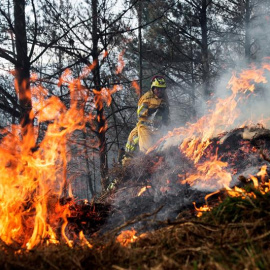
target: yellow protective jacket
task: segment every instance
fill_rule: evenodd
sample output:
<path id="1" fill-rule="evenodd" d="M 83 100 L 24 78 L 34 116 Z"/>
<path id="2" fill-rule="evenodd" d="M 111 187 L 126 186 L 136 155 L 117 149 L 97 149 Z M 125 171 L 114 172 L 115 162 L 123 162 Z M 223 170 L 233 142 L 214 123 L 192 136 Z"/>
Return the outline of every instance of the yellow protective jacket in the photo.
<path id="1" fill-rule="evenodd" d="M 138 117 L 138 124 L 153 126 L 156 128 L 160 127 L 163 124 L 167 125 L 169 121 L 169 108 L 168 99 L 166 94 L 166 92 L 164 97 L 163 98 L 159 98 L 154 94 L 152 90 L 150 90 L 144 94 L 140 99 L 138 103 L 137 115 Z"/>
<path id="2" fill-rule="evenodd" d="M 139 148 L 141 152 L 146 152 L 152 144 L 157 129 L 163 124 L 167 125 L 169 122 L 169 107 L 167 95 L 162 98 L 158 98 L 151 89 L 141 97 L 138 103 L 137 115 L 138 117 L 138 122 L 134 129 L 130 133 L 125 147 L 126 155 L 132 156 Z"/>

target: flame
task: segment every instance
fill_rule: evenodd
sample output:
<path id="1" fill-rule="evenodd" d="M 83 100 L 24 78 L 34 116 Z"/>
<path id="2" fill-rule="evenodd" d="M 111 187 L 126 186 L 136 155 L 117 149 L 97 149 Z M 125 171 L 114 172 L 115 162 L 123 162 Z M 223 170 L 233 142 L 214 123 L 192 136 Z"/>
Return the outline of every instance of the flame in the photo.
<path id="1" fill-rule="evenodd" d="M 209 155 L 206 151 L 211 145 L 211 139 L 216 135 L 221 134 L 230 129 L 238 118 L 240 114 L 238 105 L 250 97 L 250 93 L 254 92 L 255 88 L 255 83 L 268 83 L 264 74 L 265 70 L 270 72 L 270 65 L 264 62 L 261 68 L 251 67 L 250 69 L 244 70 L 239 74 L 234 73 L 229 81 L 228 86 L 232 92 L 230 96 L 222 99 L 217 99 L 215 107 L 209 110 L 207 114 L 199 119 L 196 123 L 189 123 L 184 127 L 176 128 L 158 141 L 147 153 L 157 148 L 164 141 L 174 136 L 178 136 L 182 141 L 178 149 L 183 153 L 194 163 L 195 173 L 191 173 L 187 175 L 178 175 L 180 184 L 188 184 L 197 188 L 216 189 L 225 188 L 229 196 L 240 197 L 244 199 L 252 197 L 256 198 L 254 192 L 247 192 L 243 189 L 236 187 L 232 189 L 229 187 L 232 179 L 232 175 L 237 172 L 234 170 L 230 170 L 227 163 L 219 159 L 217 155 Z M 258 178 L 250 175 L 250 179 L 253 183 L 254 187 L 262 193 L 269 192 L 270 188 L 270 183 L 265 181 L 269 180 L 265 166 L 263 166 L 257 176 L 261 177 L 261 184 L 259 184 Z M 240 149 L 245 153 L 255 152 L 258 150 L 244 143 Z M 197 208 L 194 202 L 194 206 L 200 217 L 203 211 L 209 211 L 209 206 L 207 205 Z M 262 119 L 257 122 L 263 124 L 270 119 Z M 245 123 L 239 126 L 245 126 Z"/>
<path id="2" fill-rule="evenodd" d="M 141 196 L 147 189 L 151 188 L 151 186 L 146 186 L 142 188 L 141 188 L 137 196 Z"/>
<path id="3" fill-rule="evenodd" d="M 102 107 L 104 102 L 109 106 L 111 102 L 111 95 L 122 88 L 117 86 L 112 89 L 103 88 L 100 92 L 92 93 L 82 85 L 81 79 L 88 75 L 96 65 L 96 61 L 92 64 L 85 68 L 79 78 L 73 78 L 70 70 L 66 70 L 59 80 L 58 86 L 66 84 L 70 92 L 70 104 L 68 108 L 56 96 L 48 97 L 49 91 L 38 84 L 31 88 L 32 100 L 32 109 L 31 114 L 35 119 L 36 123 L 33 129 L 33 133 L 29 132 L 22 138 L 22 128 L 18 125 L 13 125 L 1 131 L 2 137 L 0 147 L 0 239 L 9 245 L 16 243 L 24 248 L 31 249 L 41 243 L 50 244 L 58 244 L 60 239 L 72 247 L 72 240 L 67 235 L 68 218 L 70 214 L 69 206 L 72 200 L 71 178 L 67 175 L 67 165 L 71 158 L 71 152 L 67 142 L 76 130 L 84 130 L 86 123 L 92 123 L 96 116 L 91 110 L 86 113 L 84 109 L 86 104 L 92 104 L 92 108 Z M 42 122 L 47 125 L 47 130 L 43 135 L 41 141 L 39 126 Z M 81 232 L 80 240 L 90 246 Z M 64 203 L 60 203 L 60 198 L 71 198 Z M 32 74 L 31 81 L 37 79 L 37 74 Z"/>
<path id="4" fill-rule="evenodd" d="M 85 237 L 82 230 L 81 232 L 80 230 L 79 237 L 79 238 L 82 244 L 90 248 L 93 248 L 93 245 L 89 243 L 89 242 Z"/>
<path id="5" fill-rule="evenodd" d="M 194 207 L 197 212 L 197 217 L 201 217 L 203 212 L 207 212 L 211 211 L 211 209 L 208 205 L 204 205 L 198 208 L 197 206 L 196 208 L 196 204 L 197 203 L 193 202 Z"/>
<path id="6" fill-rule="evenodd" d="M 107 50 L 106 49 L 103 53 L 103 58 L 106 58 L 108 55 L 109 54 Z"/>
<path id="7" fill-rule="evenodd" d="M 264 64 L 262 69 L 257 69 L 254 67 L 245 71 L 244 69 L 238 77 L 234 73 L 228 84 L 228 85 L 231 89 L 234 95 L 238 94 L 240 92 L 245 93 L 248 91 L 253 92 L 255 88 L 255 84 L 251 82 L 253 81 L 256 83 L 266 83 L 267 81 L 264 75 L 264 69 L 269 69 L 270 66 L 268 64 Z"/>
<path id="8" fill-rule="evenodd" d="M 120 235 L 117 236 L 116 241 L 120 243 L 121 245 L 126 247 L 126 246 L 130 245 L 130 244 L 135 242 L 138 238 L 135 234 L 137 233 L 136 230 L 133 229 L 131 230 L 122 231 L 120 234 Z"/>
<path id="9" fill-rule="evenodd" d="M 193 186 L 197 184 L 199 184 L 204 188 L 218 187 L 219 188 L 223 187 L 225 185 L 229 185 L 231 181 L 232 177 L 230 173 L 226 171 L 227 163 L 220 160 L 218 160 L 217 156 L 211 156 L 210 159 L 201 164 L 197 165 L 197 173 L 189 175 L 186 179 L 182 180 L 182 175 L 179 175 L 180 179 L 180 182 L 183 184 L 187 183 Z"/>
<path id="10" fill-rule="evenodd" d="M 131 84 L 134 89 L 135 89 L 137 96 L 140 96 L 140 87 L 138 83 L 136 83 L 138 82 L 134 80 L 134 82 L 133 80 Z"/>
<path id="11" fill-rule="evenodd" d="M 121 86 L 117 85 L 115 85 L 112 89 L 106 88 L 102 88 L 101 91 L 98 91 L 94 89 L 93 92 L 95 95 L 95 106 L 100 109 L 102 108 L 104 103 L 108 106 L 110 106 L 112 101 L 112 94 L 116 93 L 116 92 L 121 90 L 122 88 Z"/>
<path id="12" fill-rule="evenodd" d="M 247 199 L 245 198 L 251 197 L 256 198 L 256 194 L 255 196 L 254 192 L 247 192 L 243 189 L 236 186 L 232 189 L 228 187 L 225 187 L 225 188 L 227 192 L 230 197 L 241 197 L 243 199 Z"/>
<path id="13" fill-rule="evenodd" d="M 261 182 L 259 182 L 258 178 L 252 175 L 250 175 L 250 179 L 248 180 L 251 180 L 255 189 L 263 194 L 269 192 L 269 181 L 267 171 L 267 165 L 263 165 L 260 170 L 257 174 L 257 176 L 261 176 Z M 226 190 L 229 196 L 234 197 L 242 197 L 242 199 L 244 199 L 248 197 L 256 198 L 256 195 L 253 193 L 255 192 L 248 192 L 241 188 L 237 187 L 235 187 L 232 189 L 228 187 L 225 187 Z"/>
<path id="14" fill-rule="evenodd" d="M 0 236 L 2 240 L 8 244 L 12 244 L 15 240 L 23 246 L 30 249 L 41 242 L 45 242 L 56 243 L 56 233 L 55 220 L 63 220 L 61 228 L 63 237 L 68 245 L 71 245 L 65 233 L 67 222 L 66 218 L 69 214 L 68 204 L 60 206 L 59 199 L 64 193 L 68 196 L 72 196 L 66 173 L 66 167 L 70 158 L 66 144 L 68 138 L 74 130 L 84 128 L 83 115 L 83 110 L 77 108 L 77 102 L 72 102 L 68 110 L 56 97 L 45 99 L 47 92 L 39 86 L 32 89 L 33 95 L 33 111 L 38 122 L 41 123 L 45 121 L 54 120 L 54 122 L 48 125 L 47 133 L 44 136 L 43 140 L 35 151 L 30 150 L 32 146 L 25 140 L 20 139 L 21 130 L 20 126 L 12 126 L 12 132 L 5 136 L 2 141 L 0 147 L 1 158 L 0 159 L 1 180 L 0 187 L 0 196 L 2 204 L 0 211 Z M 34 126 L 34 135 L 36 141 L 38 134 L 38 129 Z M 70 90 L 75 91 L 71 86 Z"/>
<path id="15" fill-rule="evenodd" d="M 195 123 L 189 123 L 184 127 L 176 128 L 158 141 L 159 142 L 146 152 L 148 153 L 156 148 L 165 140 L 176 135 L 183 140 L 178 149 L 187 156 L 193 162 L 197 172 L 189 175 L 185 178 L 179 174 L 179 181 L 182 183 L 187 183 L 193 186 L 195 185 L 217 189 L 227 186 L 229 186 L 234 172 L 227 168 L 228 164 L 222 161 L 216 156 L 208 156 L 206 151 L 211 145 L 211 138 L 231 129 L 239 117 L 240 113 L 239 104 L 241 104 L 250 97 L 250 93 L 254 92 L 255 88 L 255 83 L 267 83 L 265 71 L 270 71 L 270 65 L 266 63 L 263 63 L 261 68 L 257 68 L 254 66 L 245 70 L 238 74 L 234 73 L 231 78 L 228 84 L 228 88 L 231 90 L 231 94 L 227 97 L 217 99 L 213 108 L 209 110 L 207 114 L 202 117 Z M 251 148 L 245 149 L 250 152 Z M 245 147 L 243 146 L 243 151 Z"/>
<path id="16" fill-rule="evenodd" d="M 251 175 L 250 177 L 253 182 L 254 187 L 257 188 L 259 187 L 258 179 L 254 176 Z"/>
<path id="17" fill-rule="evenodd" d="M 257 176 L 260 176 L 263 183 L 265 183 L 268 178 L 267 167 L 267 165 L 263 165 L 260 170 L 257 174 Z"/>

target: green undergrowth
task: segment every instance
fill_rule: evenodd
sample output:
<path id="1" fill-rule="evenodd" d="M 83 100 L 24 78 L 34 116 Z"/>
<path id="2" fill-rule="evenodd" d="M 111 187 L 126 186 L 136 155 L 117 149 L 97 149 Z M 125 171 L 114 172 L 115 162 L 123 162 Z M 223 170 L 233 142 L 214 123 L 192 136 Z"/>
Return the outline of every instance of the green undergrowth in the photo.
<path id="1" fill-rule="evenodd" d="M 243 189 L 247 192 L 242 194 L 242 196 L 235 197 L 227 196 L 224 198 L 225 199 L 210 211 L 212 212 L 208 212 L 203 215 L 203 219 L 207 222 L 213 222 L 219 224 L 230 223 L 234 223 L 247 221 L 251 222 L 260 219 L 270 220 L 270 193 L 263 194 L 252 186 L 247 186 Z M 246 195 L 246 193 L 249 194 L 253 193 L 256 196 L 250 195 Z"/>

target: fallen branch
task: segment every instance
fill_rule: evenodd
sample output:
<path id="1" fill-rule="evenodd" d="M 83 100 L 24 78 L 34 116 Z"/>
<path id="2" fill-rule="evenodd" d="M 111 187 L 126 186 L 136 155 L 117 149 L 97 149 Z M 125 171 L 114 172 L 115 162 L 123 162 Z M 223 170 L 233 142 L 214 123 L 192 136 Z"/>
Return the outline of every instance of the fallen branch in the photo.
<path id="1" fill-rule="evenodd" d="M 155 215 L 163 208 L 163 205 L 161 206 L 153 212 L 151 213 L 145 213 L 138 216 L 132 220 L 130 220 L 126 222 L 120 226 L 116 228 L 111 231 L 108 232 L 104 235 L 106 239 L 108 236 L 115 235 L 124 228 L 128 226 L 136 223 L 140 221 L 145 220 L 145 219 Z"/>

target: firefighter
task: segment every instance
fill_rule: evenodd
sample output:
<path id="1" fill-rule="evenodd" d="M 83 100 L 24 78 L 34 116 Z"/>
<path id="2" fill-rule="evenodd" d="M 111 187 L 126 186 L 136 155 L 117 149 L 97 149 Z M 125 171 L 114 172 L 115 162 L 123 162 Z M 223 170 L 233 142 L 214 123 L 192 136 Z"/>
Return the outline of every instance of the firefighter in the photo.
<path id="1" fill-rule="evenodd" d="M 139 101 L 137 110 L 138 122 L 134 129 L 131 132 L 128 138 L 125 150 L 126 154 L 125 155 L 124 161 L 133 156 L 137 152 L 139 151 L 143 153 L 146 153 L 148 149 L 152 146 L 156 138 L 159 134 L 159 130 L 162 125 L 168 125 L 169 121 L 169 107 L 168 100 L 166 92 L 166 83 L 164 77 L 160 76 L 154 76 L 151 81 L 151 89 L 142 96 Z"/>

